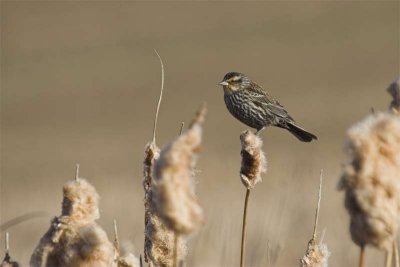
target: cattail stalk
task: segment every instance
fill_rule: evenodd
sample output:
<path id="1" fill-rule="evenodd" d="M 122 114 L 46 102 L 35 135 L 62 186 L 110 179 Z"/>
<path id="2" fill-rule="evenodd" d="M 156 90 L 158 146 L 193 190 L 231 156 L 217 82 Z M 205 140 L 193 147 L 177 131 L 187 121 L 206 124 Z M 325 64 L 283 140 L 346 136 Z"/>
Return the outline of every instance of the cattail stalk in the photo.
<path id="1" fill-rule="evenodd" d="M 243 267 L 245 260 L 246 238 L 247 214 L 250 191 L 256 184 L 262 180 L 261 176 L 266 170 L 266 159 L 263 151 L 262 150 L 262 141 L 260 137 L 250 131 L 245 131 L 240 135 L 241 145 L 241 153 L 242 161 L 241 159 L 240 177 L 243 184 L 246 188 L 246 192 L 244 204 L 243 217 L 242 228 L 241 245 L 240 262 L 240 266 Z"/>
<path id="2" fill-rule="evenodd" d="M 316 209 L 314 226 L 313 233 L 311 240 L 309 241 L 307 249 L 305 254 L 300 260 L 300 267 L 327 267 L 328 263 L 327 261 L 329 256 L 329 252 L 325 244 L 322 244 L 322 238 L 319 244 L 317 241 L 317 229 L 319 217 L 321 197 L 322 195 L 322 175 L 323 173 L 321 169 L 320 178 L 318 196 L 317 208 Z"/>
<path id="3" fill-rule="evenodd" d="M 391 267 L 392 264 L 392 260 L 393 250 L 394 249 L 390 248 L 386 250 L 385 259 L 385 267 Z"/>
<path id="4" fill-rule="evenodd" d="M 161 88 L 154 119 L 153 134 L 152 142 L 146 145 L 145 152 L 144 167 L 143 172 L 144 174 L 143 185 L 145 193 L 145 229 L 144 252 L 144 259 L 148 266 L 169 267 L 173 266 L 173 253 L 175 246 L 181 252 L 180 254 L 183 258 L 185 254 L 185 245 L 183 241 L 176 246 L 174 243 L 175 237 L 175 233 L 166 226 L 161 220 L 156 208 L 154 198 L 154 176 L 153 171 L 154 165 L 157 161 L 160 155 L 160 150 L 156 144 L 156 132 L 159 109 L 161 104 L 164 85 L 164 66 L 162 60 L 156 50 L 155 52 L 160 62 L 161 66 Z"/>
<path id="5" fill-rule="evenodd" d="M 154 121 L 153 133 L 153 137 L 152 141 L 155 145 L 157 123 L 159 110 L 161 104 L 163 92 L 164 84 L 164 67 L 163 62 L 160 56 L 156 50 L 154 49 L 155 52 L 160 62 L 161 66 L 161 76 L 162 74 L 161 81 L 161 87 L 160 94 L 157 105 L 156 110 Z"/>
<path id="6" fill-rule="evenodd" d="M 395 267 L 399 267 L 399 254 L 398 249 L 397 242 L 398 241 L 394 240 L 393 245 L 394 254 L 395 262 Z"/>
<path id="7" fill-rule="evenodd" d="M 174 240 L 174 246 L 173 261 L 173 265 L 174 267 L 178 267 L 178 263 L 179 259 L 178 250 L 179 242 L 178 244 L 179 238 L 179 234 L 175 233 Z"/>
<path id="8" fill-rule="evenodd" d="M 247 188 L 246 191 L 244 206 L 243 217 L 242 228 L 241 247 L 241 251 L 240 266 L 243 267 L 244 265 L 245 248 L 246 232 L 247 213 L 248 202 L 250 194 L 250 189 Z"/>
<path id="9" fill-rule="evenodd" d="M 365 246 L 360 246 L 359 264 L 359 267 L 364 267 L 365 257 Z"/>

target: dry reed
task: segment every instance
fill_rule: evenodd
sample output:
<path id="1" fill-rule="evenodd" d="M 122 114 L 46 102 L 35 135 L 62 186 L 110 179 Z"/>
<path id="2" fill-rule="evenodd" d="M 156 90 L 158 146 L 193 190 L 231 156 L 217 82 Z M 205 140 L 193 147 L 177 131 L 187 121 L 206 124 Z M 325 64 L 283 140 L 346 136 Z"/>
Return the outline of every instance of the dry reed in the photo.
<path id="1" fill-rule="evenodd" d="M 250 190 L 259 182 L 262 180 L 261 174 L 266 172 L 266 160 L 262 147 L 263 142 L 259 136 L 247 130 L 243 132 L 240 136 L 241 144 L 241 159 L 240 177 L 243 184 L 246 188 L 246 194 L 245 196 L 242 229 L 241 248 L 240 266 L 243 267 L 245 258 L 245 248 L 247 211 L 248 203 L 250 194 Z"/>
<path id="2" fill-rule="evenodd" d="M 114 251 L 112 244 L 108 239 L 104 230 L 95 222 L 99 217 L 98 203 L 99 197 L 94 187 L 84 179 L 79 178 L 78 167 L 75 180 L 67 182 L 63 188 L 63 193 L 62 214 L 52 220 L 50 228 L 41 239 L 31 257 L 30 266 L 35 267 L 52 267 L 56 266 L 61 267 L 107 267 L 112 266 L 113 261 Z"/>
<path id="3" fill-rule="evenodd" d="M 163 267 L 168 267 L 173 266 L 175 245 L 174 243 L 175 237 L 175 233 L 166 226 L 162 221 L 159 216 L 155 205 L 153 189 L 154 185 L 153 168 L 160 155 L 160 150 L 156 144 L 156 131 L 158 114 L 162 98 L 164 79 L 164 67 L 160 55 L 155 50 L 161 65 L 162 77 L 160 94 L 156 109 L 153 131 L 153 138 L 152 142 L 148 143 L 145 148 L 145 154 L 143 166 L 143 176 L 144 174 L 143 184 L 145 195 L 144 199 L 145 211 L 145 229 L 144 233 L 145 237 L 144 244 L 144 254 L 145 262 L 151 266 L 152 265 Z M 186 254 L 186 248 L 184 240 L 180 240 L 176 247 L 182 260 Z"/>
<path id="4" fill-rule="evenodd" d="M 12 260 L 9 251 L 9 234 L 10 233 L 6 232 L 5 237 L 5 256 L 1 264 L 0 263 L 0 267 L 18 267 L 20 266 L 18 262 Z"/>
<path id="5" fill-rule="evenodd" d="M 351 217 L 350 230 L 352 240 L 361 248 L 360 267 L 364 260 L 364 246 L 371 245 L 387 251 L 387 265 L 391 260 L 392 247 L 397 235 L 400 216 L 400 153 L 400 118 L 390 113 L 379 113 L 369 114 L 365 119 L 350 128 L 348 132 L 347 152 L 351 160 L 344 166 L 342 176 L 337 187 L 345 192 L 345 205 Z"/>
<path id="6" fill-rule="evenodd" d="M 328 258 L 330 254 L 326 245 L 322 243 L 322 237 L 319 243 L 317 241 L 317 230 L 319 214 L 320 209 L 320 205 L 322 190 L 322 172 L 321 170 L 319 189 L 317 206 L 315 218 L 313 235 L 311 240 L 309 241 L 305 255 L 300 259 L 300 267 L 328 267 Z"/>

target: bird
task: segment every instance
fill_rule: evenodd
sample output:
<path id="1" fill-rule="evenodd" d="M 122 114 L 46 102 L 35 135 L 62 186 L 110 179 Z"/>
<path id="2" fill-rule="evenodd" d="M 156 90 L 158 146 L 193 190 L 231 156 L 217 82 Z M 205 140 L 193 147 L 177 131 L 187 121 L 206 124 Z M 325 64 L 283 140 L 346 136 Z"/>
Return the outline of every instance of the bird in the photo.
<path id="1" fill-rule="evenodd" d="M 219 84 L 223 87 L 225 104 L 230 113 L 238 120 L 250 127 L 256 129 L 256 134 L 258 134 L 267 127 L 273 126 L 285 129 L 294 135 L 298 139 L 303 142 L 310 142 L 318 139 L 317 136 L 307 131 L 298 125 L 281 104 L 267 93 L 264 89 L 244 74 L 237 72 L 230 72 L 225 75 L 223 79 Z"/>

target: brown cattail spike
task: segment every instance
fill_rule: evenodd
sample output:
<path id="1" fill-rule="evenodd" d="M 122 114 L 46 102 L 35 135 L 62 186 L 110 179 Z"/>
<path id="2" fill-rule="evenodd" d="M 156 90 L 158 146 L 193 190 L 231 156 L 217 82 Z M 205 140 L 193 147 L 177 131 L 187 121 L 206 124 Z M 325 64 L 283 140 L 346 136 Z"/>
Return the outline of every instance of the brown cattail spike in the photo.
<path id="1" fill-rule="evenodd" d="M 261 174 L 266 172 L 267 168 L 266 167 L 267 162 L 263 151 L 262 150 L 262 140 L 259 136 L 255 134 L 250 131 L 246 130 L 240 135 L 241 145 L 242 146 L 241 153 L 242 159 L 240 173 L 241 180 L 244 186 L 249 189 L 254 188 L 255 185 L 262 180 Z"/>
<path id="2" fill-rule="evenodd" d="M 345 205 L 351 217 L 350 230 L 351 236 L 354 242 L 362 248 L 368 244 L 391 252 L 392 245 L 397 235 L 400 216 L 400 181 L 399 177 L 400 169 L 400 117 L 389 113 L 377 113 L 369 115 L 348 130 L 347 151 L 350 158 L 349 162 L 344 165 L 342 176 L 338 185 L 339 190 L 345 191 Z"/>
<path id="3" fill-rule="evenodd" d="M 314 228 L 312 238 L 309 242 L 307 248 L 305 255 L 300 259 L 300 267 L 328 267 L 328 258 L 330 254 L 328 250 L 326 245 L 322 243 L 322 237 L 319 243 L 317 241 L 317 228 L 319 215 L 321 198 L 322 192 L 322 176 L 323 172 L 321 169 L 320 178 L 319 188 L 318 195 L 318 199 L 315 217 Z"/>

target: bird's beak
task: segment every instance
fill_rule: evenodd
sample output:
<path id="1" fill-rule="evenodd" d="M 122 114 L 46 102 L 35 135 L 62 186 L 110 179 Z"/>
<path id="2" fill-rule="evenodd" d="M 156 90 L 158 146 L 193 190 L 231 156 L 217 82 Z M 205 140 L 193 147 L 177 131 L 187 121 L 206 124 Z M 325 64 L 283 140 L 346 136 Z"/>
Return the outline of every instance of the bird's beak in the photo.
<path id="1" fill-rule="evenodd" d="M 228 85 L 228 82 L 224 81 L 222 81 L 218 83 L 219 85 L 224 86 Z"/>

